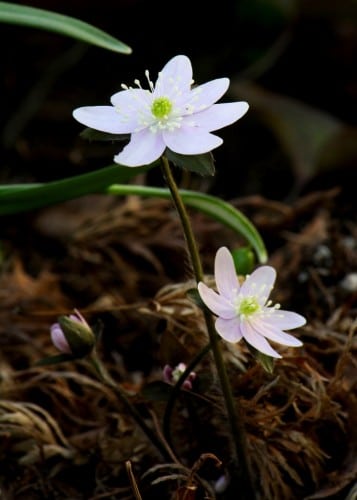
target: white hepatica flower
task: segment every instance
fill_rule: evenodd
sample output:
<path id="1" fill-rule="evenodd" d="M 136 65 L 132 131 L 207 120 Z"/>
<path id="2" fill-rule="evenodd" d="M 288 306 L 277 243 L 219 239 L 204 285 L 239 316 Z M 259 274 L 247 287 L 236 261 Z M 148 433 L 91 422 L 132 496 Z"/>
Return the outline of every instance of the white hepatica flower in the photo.
<path id="1" fill-rule="evenodd" d="M 73 113 L 74 118 L 81 123 L 96 130 L 114 134 L 131 134 L 130 143 L 114 158 L 114 162 L 127 166 L 134 167 L 152 163 L 162 155 L 166 148 L 183 155 L 194 155 L 208 152 L 222 144 L 222 139 L 211 133 L 236 121 L 248 111 L 247 102 L 239 102 L 215 104 L 229 88 L 229 78 L 220 78 L 192 88 L 192 66 L 189 58 L 183 55 L 178 55 L 170 60 L 159 73 L 155 86 L 150 80 L 148 71 L 145 73 L 149 84 L 149 89 L 143 89 L 138 80 L 134 81 L 138 88 L 121 86 L 125 89 L 111 96 L 112 106 L 94 106 L 77 108 Z"/>
<path id="2" fill-rule="evenodd" d="M 232 256 L 226 247 L 221 247 L 217 252 L 215 260 L 215 277 L 218 294 L 202 282 L 198 283 L 198 290 L 202 300 L 213 313 L 218 316 L 215 326 L 219 335 L 228 342 L 237 342 L 243 338 L 253 347 L 264 354 L 276 358 L 282 358 L 270 345 L 266 339 L 285 345 L 297 347 L 303 345 L 299 340 L 283 331 L 302 326 L 307 322 L 304 317 L 294 312 L 281 310 L 278 304 L 274 306 L 268 298 L 275 282 L 276 272 L 272 266 L 262 266 L 256 269 L 251 275 L 247 276 L 242 285 L 239 283 Z"/>

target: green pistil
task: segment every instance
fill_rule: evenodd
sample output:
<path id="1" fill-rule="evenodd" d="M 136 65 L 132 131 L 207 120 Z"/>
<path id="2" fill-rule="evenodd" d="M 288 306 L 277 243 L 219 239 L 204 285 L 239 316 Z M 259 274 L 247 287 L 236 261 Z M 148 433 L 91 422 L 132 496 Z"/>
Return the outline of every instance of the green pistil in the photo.
<path id="1" fill-rule="evenodd" d="M 238 311 L 240 315 L 248 316 L 252 314 L 253 314 L 260 309 L 260 305 L 255 297 L 246 297 L 248 298 L 243 298 L 240 304 L 239 305 L 239 309 Z"/>
<path id="2" fill-rule="evenodd" d="M 169 115 L 172 109 L 172 104 L 170 100 L 166 97 L 159 97 L 154 100 L 151 107 L 151 111 L 154 116 L 159 119 L 162 119 Z"/>

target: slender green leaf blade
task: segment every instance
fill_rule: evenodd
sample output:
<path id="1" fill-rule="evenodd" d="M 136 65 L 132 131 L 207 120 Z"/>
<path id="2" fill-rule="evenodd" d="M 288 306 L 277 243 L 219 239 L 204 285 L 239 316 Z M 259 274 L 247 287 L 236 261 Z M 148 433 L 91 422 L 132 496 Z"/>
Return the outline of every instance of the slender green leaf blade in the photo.
<path id="1" fill-rule="evenodd" d="M 125 54 L 131 54 L 132 50 L 129 46 L 105 32 L 97 28 L 92 25 L 78 19 L 55 12 L 33 7 L 22 5 L 18 5 L 6 2 L 0 2 L 0 22 L 31 27 L 57 33 L 112 51 Z"/>
<path id="2" fill-rule="evenodd" d="M 130 139 L 130 134 L 112 134 L 96 130 L 90 128 L 86 128 L 79 134 L 81 138 L 90 141 L 96 141 L 111 142 L 124 141 Z"/>
<path id="3" fill-rule="evenodd" d="M 64 354 L 59 354 L 47 357 L 41 359 L 35 363 L 35 366 L 43 366 L 54 365 L 60 363 L 71 361 L 75 361 L 76 359 L 73 355 L 62 353 Z"/>
<path id="4" fill-rule="evenodd" d="M 214 196 L 205 194 L 186 191 L 185 193 L 181 193 L 186 204 L 191 207 L 195 208 L 208 215 L 225 225 L 244 237 L 251 245 L 254 249 L 260 263 L 266 263 L 268 256 L 264 243 L 258 231 L 245 215 L 229 203 Z"/>
<path id="5" fill-rule="evenodd" d="M 229 203 L 214 196 L 189 190 L 180 190 L 181 197 L 186 205 L 204 213 L 228 227 L 245 238 L 256 252 L 258 259 L 260 263 L 265 263 L 268 258 L 267 251 L 263 241 L 258 231 L 245 215 L 234 207 Z M 171 195 L 168 189 L 143 186 L 133 186 L 113 185 L 108 188 L 108 193 L 120 195 L 135 194 L 147 197 L 156 197 L 170 199 Z"/>
<path id="6" fill-rule="evenodd" d="M 0 186 L 0 215 L 12 214 L 36 209 L 93 193 L 101 193 L 106 191 L 107 187 L 116 182 L 125 183 L 135 176 L 147 171 L 151 166 L 131 168 L 125 167 L 116 164 L 111 166 L 92 172 L 44 184 L 30 184 L 4 185 Z"/>
<path id="7" fill-rule="evenodd" d="M 117 195 L 135 195 L 170 199 L 171 195 L 168 189 L 146 186 L 118 184 L 112 184 L 118 182 L 128 182 L 132 177 L 153 167 L 155 163 L 145 167 L 131 168 L 115 165 L 87 174 L 45 184 L 6 186 L 0 186 L 0 215 L 22 212 L 31 210 L 71 199 L 92 193 L 105 193 Z M 263 263 L 267 261 L 267 252 L 263 241 L 258 231 L 245 215 L 230 204 L 214 196 L 189 190 L 180 190 L 184 203 L 188 206 L 208 215 L 244 237 L 256 252 L 259 262 Z"/>

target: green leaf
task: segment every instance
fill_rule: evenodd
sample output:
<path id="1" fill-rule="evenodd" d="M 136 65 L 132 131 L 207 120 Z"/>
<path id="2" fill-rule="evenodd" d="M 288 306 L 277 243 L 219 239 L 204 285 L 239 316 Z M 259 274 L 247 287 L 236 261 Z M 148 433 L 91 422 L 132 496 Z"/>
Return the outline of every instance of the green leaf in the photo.
<path id="1" fill-rule="evenodd" d="M 252 248 L 246 247 L 240 247 L 242 248 L 234 249 L 231 251 L 235 266 L 237 273 L 241 275 L 247 275 L 251 273 L 254 269 L 255 265 L 255 259 L 254 254 L 251 249 Z"/>
<path id="2" fill-rule="evenodd" d="M 0 2 L 0 22 L 31 27 L 61 34 L 112 51 L 125 54 L 131 54 L 132 49 L 127 45 L 103 31 L 87 23 L 72 17 L 38 8 L 5 2 Z"/>
<path id="3" fill-rule="evenodd" d="M 256 359 L 261 365 L 266 372 L 272 374 L 274 370 L 275 360 L 276 359 L 272 357 L 258 351 L 256 353 Z"/>
<path id="4" fill-rule="evenodd" d="M 165 152 L 165 156 L 174 164 L 179 167 L 192 172 L 205 176 L 209 175 L 213 176 L 215 172 L 214 161 L 213 156 L 211 152 L 195 155 L 184 155 L 176 153 L 166 148 Z"/>
<path id="5" fill-rule="evenodd" d="M 181 193 L 185 203 L 190 207 L 195 208 L 220 222 L 245 238 L 254 249 L 260 263 L 266 263 L 268 256 L 264 243 L 258 231 L 245 215 L 229 203 L 214 196 L 195 192 L 186 191 Z"/>
<path id="6" fill-rule="evenodd" d="M 82 138 L 89 141 L 101 141 L 108 142 L 123 141 L 129 139 L 130 135 L 128 134 L 113 134 L 107 133 L 89 128 L 86 128 L 79 134 L 81 138 Z"/>
<path id="7" fill-rule="evenodd" d="M 76 358 L 73 356 L 69 354 L 61 353 L 63 354 L 60 354 L 43 358 L 35 363 L 35 366 L 47 366 L 70 361 L 74 361 Z"/>
<path id="8" fill-rule="evenodd" d="M 202 309 L 207 309 L 208 311 L 207 307 L 202 300 L 197 288 L 191 288 L 186 292 L 189 299 Z"/>
<path id="9" fill-rule="evenodd" d="M 47 206 L 93 193 L 101 193 L 106 192 L 107 187 L 115 182 L 125 183 L 135 176 L 147 171 L 152 166 L 144 167 L 130 168 L 121 166 L 116 164 L 93 172 L 56 181 L 44 184 L 21 184 L 0 186 L 0 215 L 17 213 L 31 210 Z"/>
<path id="10" fill-rule="evenodd" d="M 11 214 L 35 209 L 92 193 L 105 193 L 117 195 L 137 195 L 145 197 L 151 197 L 171 199 L 171 195 L 169 189 L 136 185 L 114 184 L 116 182 L 127 182 L 133 177 L 155 166 L 154 162 L 150 166 L 131 168 L 115 165 L 90 173 L 44 184 L 5 186 L 0 186 L 0 214 Z M 260 263 L 265 263 L 267 259 L 267 252 L 263 241 L 258 231 L 245 215 L 230 204 L 214 196 L 189 190 L 181 190 L 180 193 L 184 202 L 188 206 L 204 213 L 231 229 L 238 234 L 244 237 L 256 253 Z"/>
<path id="11" fill-rule="evenodd" d="M 271 374 L 273 373 L 276 359 L 268 355 L 267 355 L 256 349 L 247 342 L 245 342 L 249 350 L 256 360 L 262 367 L 267 373 Z"/>
<path id="12" fill-rule="evenodd" d="M 187 206 L 198 210 L 206 214 L 244 237 L 256 252 L 259 263 L 266 263 L 268 256 L 264 243 L 259 233 L 255 227 L 243 213 L 238 210 L 229 203 L 212 195 L 186 190 L 180 190 L 180 194 L 184 202 Z M 108 193 L 119 195 L 136 194 L 140 196 L 170 199 L 171 195 L 168 189 L 143 186 L 135 186 L 113 185 L 108 188 Z"/>

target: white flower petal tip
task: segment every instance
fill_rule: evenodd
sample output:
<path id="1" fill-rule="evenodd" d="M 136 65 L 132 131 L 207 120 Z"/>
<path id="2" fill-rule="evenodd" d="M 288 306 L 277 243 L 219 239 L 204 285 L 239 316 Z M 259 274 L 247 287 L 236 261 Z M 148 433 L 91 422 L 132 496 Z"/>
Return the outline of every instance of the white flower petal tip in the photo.
<path id="1" fill-rule="evenodd" d="M 283 357 L 271 347 L 267 340 L 283 345 L 293 347 L 299 347 L 303 345 L 301 341 L 284 331 L 302 326 L 307 323 L 304 317 L 294 312 L 281 310 L 279 304 L 274 306 L 268 299 L 276 278 L 276 270 L 271 266 L 265 265 L 258 268 L 240 285 L 236 273 L 232 256 L 227 247 L 222 247 L 216 252 L 215 265 L 215 276 L 218 293 L 203 283 L 199 283 L 198 291 L 203 302 L 217 317 L 216 322 L 216 330 L 223 339 L 229 342 L 237 342 L 242 338 L 255 349 L 268 356 L 276 358 Z"/>
<path id="2" fill-rule="evenodd" d="M 155 84 L 150 80 L 149 73 L 145 72 L 148 89 L 142 88 L 139 81 L 135 79 L 135 88 L 122 85 L 123 89 L 111 97 L 111 106 L 90 106 L 78 108 L 73 111 L 73 117 L 83 125 L 99 131 L 115 134 L 131 134 L 129 144 L 114 158 L 115 162 L 128 167 L 133 167 L 151 164 L 161 156 L 166 148 L 183 155 L 194 155 L 208 153 L 222 144 L 224 140 L 210 133 L 238 121 L 248 111 L 249 105 L 245 102 L 215 104 L 227 91 L 230 83 L 228 78 L 220 78 L 198 86 L 193 86 L 191 61 L 186 55 L 177 55 L 167 62 L 159 74 Z"/>

